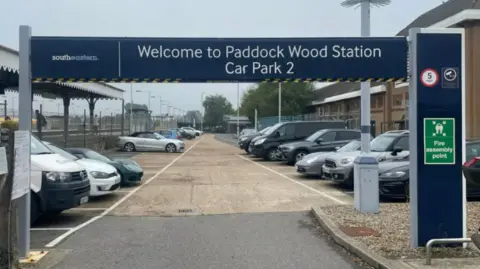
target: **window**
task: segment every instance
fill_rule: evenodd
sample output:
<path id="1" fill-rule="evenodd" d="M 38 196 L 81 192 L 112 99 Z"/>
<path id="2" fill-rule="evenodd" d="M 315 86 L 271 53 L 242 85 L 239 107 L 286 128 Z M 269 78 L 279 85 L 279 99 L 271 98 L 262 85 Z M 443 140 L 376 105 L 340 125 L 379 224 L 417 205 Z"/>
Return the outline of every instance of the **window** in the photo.
<path id="1" fill-rule="evenodd" d="M 384 96 L 380 95 L 378 95 L 377 97 L 376 95 L 377 102 L 376 100 L 377 108 L 383 108 L 384 106 Z"/>
<path id="2" fill-rule="evenodd" d="M 351 140 L 358 139 L 360 138 L 360 134 L 359 132 L 345 131 L 342 131 L 338 132 L 338 133 L 336 141 Z"/>
<path id="3" fill-rule="evenodd" d="M 409 150 L 409 137 L 405 136 L 404 136 L 400 138 L 396 143 L 394 147 L 398 147 L 403 149 L 401 150 Z"/>
<path id="4" fill-rule="evenodd" d="M 287 124 L 278 129 L 278 131 L 280 135 L 280 137 L 289 137 L 293 136 L 295 129 L 294 125 L 292 124 Z"/>
<path id="5" fill-rule="evenodd" d="M 157 137 L 152 133 L 142 133 L 137 136 L 141 138 L 147 138 L 154 139 Z"/>
<path id="6" fill-rule="evenodd" d="M 377 107 L 377 100 L 376 96 L 371 96 L 371 101 L 370 99 L 371 107 L 372 109 Z"/>
<path id="7" fill-rule="evenodd" d="M 392 106 L 397 107 L 398 107 L 402 106 L 403 102 L 403 95 L 401 94 L 394 94 L 396 95 L 392 95 Z"/>
<path id="8" fill-rule="evenodd" d="M 322 142 L 333 142 L 335 140 L 336 132 L 327 132 L 329 133 L 325 133 L 322 137 L 321 135 L 321 139 L 324 141 Z"/>

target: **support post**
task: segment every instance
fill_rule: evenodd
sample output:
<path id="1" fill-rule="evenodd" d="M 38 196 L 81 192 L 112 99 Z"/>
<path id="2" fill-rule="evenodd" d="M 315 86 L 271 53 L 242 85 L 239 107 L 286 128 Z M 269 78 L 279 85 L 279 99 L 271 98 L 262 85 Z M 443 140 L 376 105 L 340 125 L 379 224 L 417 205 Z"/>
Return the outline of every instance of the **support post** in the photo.
<path id="1" fill-rule="evenodd" d="M 29 26 L 21 25 L 19 29 L 19 130 L 31 132 L 32 120 L 32 93 L 31 84 L 32 84 L 30 59 L 31 49 L 31 27 Z M 17 240 L 18 254 L 20 258 L 25 258 L 29 256 L 30 248 L 30 190 L 26 194 L 17 199 L 19 212 L 18 221 L 18 236 Z M 30 174 L 29 170 L 26 174 L 28 178 L 28 184 L 30 185 Z M 30 155 L 30 147 L 26 147 L 28 148 L 27 154 Z M 30 158 L 28 167 L 30 171 Z M 30 135 L 27 139 L 30 140 Z"/>
<path id="2" fill-rule="evenodd" d="M 465 161 L 465 89 L 465 44 L 464 29 L 455 28 L 439 29 L 428 29 L 412 28 L 409 33 L 410 51 L 409 118 L 410 175 L 409 180 L 411 247 L 425 246 L 429 240 L 437 238 L 465 238 L 467 234 L 466 207 L 466 181 L 462 171 L 462 165 Z M 434 190 L 430 188 L 435 181 Z"/>
<path id="3" fill-rule="evenodd" d="M 282 83 L 279 83 L 278 90 L 278 121 L 280 124 L 281 120 L 281 116 L 282 104 Z"/>
<path id="4" fill-rule="evenodd" d="M 69 125 L 68 127 L 69 121 L 69 114 L 70 98 L 66 92 L 63 96 L 64 116 L 64 128 L 63 132 L 64 140 L 64 147 L 67 147 L 68 145 L 68 135 Z"/>
<path id="5" fill-rule="evenodd" d="M 254 114 L 254 118 L 255 124 L 254 122 L 255 130 L 256 131 L 258 131 L 258 113 L 257 109 L 255 109 Z"/>
<path id="6" fill-rule="evenodd" d="M 125 114 L 125 110 L 124 105 L 125 107 L 125 102 L 122 98 L 122 105 L 121 120 L 121 136 L 125 135 L 124 134 L 124 126 L 125 122 L 124 120 Z"/>

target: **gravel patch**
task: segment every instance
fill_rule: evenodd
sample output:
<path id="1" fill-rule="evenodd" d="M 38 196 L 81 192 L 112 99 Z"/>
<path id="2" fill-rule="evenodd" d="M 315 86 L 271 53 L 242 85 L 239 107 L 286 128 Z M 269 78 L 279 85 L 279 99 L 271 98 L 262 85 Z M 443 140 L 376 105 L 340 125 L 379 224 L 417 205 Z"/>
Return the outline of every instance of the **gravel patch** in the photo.
<path id="1" fill-rule="evenodd" d="M 386 203 L 381 205 L 381 210 L 379 214 L 362 214 L 358 212 L 350 205 L 340 206 L 336 205 L 332 206 L 326 206 L 321 208 L 328 217 L 339 226 L 354 227 L 369 227 L 379 232 L 380 236 L 361 236 L 353 238 L 384 257 L 391 259 L 418 259 L 425 258 L 425 248 L 410 249 L 410 242 L 409 229 L 410 224 L 409 220 L 410 208 L 408 203 Z M 470 249 L 440 247 L 434 248 L 432 253 L 434 258 L 449 257 L 480 257 L 480 252 L 473 245 Z M 469 236 L 478 230 L 480 226 L 480 202 L 468 202 L 468 234 Z"/>

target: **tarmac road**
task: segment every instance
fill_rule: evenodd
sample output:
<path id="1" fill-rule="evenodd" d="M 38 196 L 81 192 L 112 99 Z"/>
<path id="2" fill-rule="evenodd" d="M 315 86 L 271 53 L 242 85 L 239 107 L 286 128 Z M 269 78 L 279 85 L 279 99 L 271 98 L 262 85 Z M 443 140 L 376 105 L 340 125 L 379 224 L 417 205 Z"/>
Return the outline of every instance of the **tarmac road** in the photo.
<path id="1" fill-rule="evenodd" d="M 94 213 L 95 204 L 84 204 L 85 214 L 98 214 L 96 218 L 74 227 L 66 234 L 61 235 L 60 239 L 50 244 L 53 248 L 52 252 L 66 250 L 65 257 L 52 268 L 79 269 L 113 268 L 120 269 L 143 268 L 161 269 L 214 269 L 218 268 L 247 269 L 319 268 L 336 269 L 363 268 L 361 264 L 329 241 L 307 212 L 313 204 L 330 204 L 351 203 L 351 197 L 322 185 L 308 184 L 276 171 L 274 166 L 268 166 L 246 159 L 239 149 L 218 141 L 211 135 L 205 135 L 201 138 L 187 142 L 187 152 L 181 154 L 143 153 L 133 157 L 149 174 L 142 186 L 125 193 L 114 205 L 100 206 L 101 212 Z"/>

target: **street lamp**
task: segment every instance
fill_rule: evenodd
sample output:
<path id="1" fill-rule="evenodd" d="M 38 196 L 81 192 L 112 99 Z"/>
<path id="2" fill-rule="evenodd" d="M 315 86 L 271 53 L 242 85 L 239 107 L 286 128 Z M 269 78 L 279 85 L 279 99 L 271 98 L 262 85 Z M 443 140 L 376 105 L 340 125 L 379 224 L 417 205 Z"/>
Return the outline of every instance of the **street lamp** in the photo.
<path id="1" fill-rule="evenodd" d="M 361 105 L 360 109 L 361 113 L 361 153 L 355 161 L 354 168 L 354 185 L 358 185 L 360 182 L 364 182 L 362 187 L 354 187 L 354 207 L 359 211 L 363 213 L 376 213 L 379 211 L 378 182 L 378 173 L 373 173 L 373 178 L 371 172 L 365 172 L 369 169 L 372 169 L 372 165 L 362 161 L 368 157 L 374 158 L 373 156 L 369 156 L 370 151 L 371 123 L 371 112 L 370 101 L 371 97 L 370 88 L 370 82 L 361 82 Z M 386 6 L 392 2 L 389 0 L 345 0 L 341 2 L 341 6 L 349 8 L 361 6 L 361 37 L 370 37 L 370 11 L 371 5 L 378 7 Z M 373 184 L 377 181 L 377 185 Z"/>
<path id="2" fill-rule="evenodd" d="M 158 98 L 159 100 L 159 113 L 160 117 L 161 115 L 162 99 L 160 95 L 155 95 L 150 97 L 156 99 L 154 98 Z"/>
<path id="3" fill-rule="evenodd" d="M 149 91 L 136 90 L 136 92 L 144 93 L 148 93 L 148 110 L 151 110 L 150 104 L 151 94 Z"/>
<path id="4" fill-rule="evenodd" d="M 205 92 L 202 92 L 201 95 L 201 104 L 202 110 L 201 125 L 201 131 L 203 131 L 203 119 L 205 112 L 205 108 L 203 106 L 203 100 Z"/>

